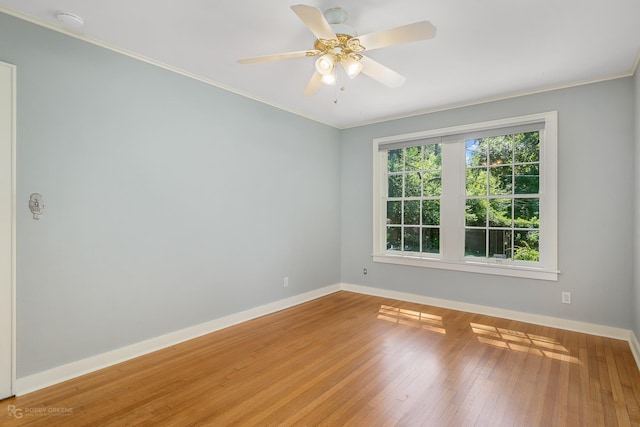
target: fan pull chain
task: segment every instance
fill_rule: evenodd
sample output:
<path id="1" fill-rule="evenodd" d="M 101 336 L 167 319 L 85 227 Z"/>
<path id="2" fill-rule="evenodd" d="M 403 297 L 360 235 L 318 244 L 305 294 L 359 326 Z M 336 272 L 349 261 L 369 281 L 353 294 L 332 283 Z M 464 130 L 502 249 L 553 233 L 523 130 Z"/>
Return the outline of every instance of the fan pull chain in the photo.
<path id="1" fill-rule="evenodd" d="M 334 90 L 334 98 L 333 100 L 334 104 L 338 104 L 338 90 L 343 93 L 345 89 L 344 85 L 341 84 L 342 80 L 342 70 L 340 69 L 336 66 L 336 84 Z"/>

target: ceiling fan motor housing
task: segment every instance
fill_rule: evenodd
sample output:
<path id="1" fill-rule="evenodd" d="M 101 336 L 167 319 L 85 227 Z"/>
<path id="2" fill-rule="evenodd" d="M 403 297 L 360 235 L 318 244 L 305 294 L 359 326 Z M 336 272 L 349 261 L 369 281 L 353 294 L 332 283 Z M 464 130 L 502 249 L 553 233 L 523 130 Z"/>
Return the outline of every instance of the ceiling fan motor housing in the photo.
<path id="1" fill-rule="evenodd" d="M 346 23 L 348 19 L 348 13 L 343 8 L 338 7 L 334 8 L 327 9 L 324 13 L 325 18 L 336 35 L 347 35 L 352 37 L 356 37 L 357 33 L 355 29 Z"/>

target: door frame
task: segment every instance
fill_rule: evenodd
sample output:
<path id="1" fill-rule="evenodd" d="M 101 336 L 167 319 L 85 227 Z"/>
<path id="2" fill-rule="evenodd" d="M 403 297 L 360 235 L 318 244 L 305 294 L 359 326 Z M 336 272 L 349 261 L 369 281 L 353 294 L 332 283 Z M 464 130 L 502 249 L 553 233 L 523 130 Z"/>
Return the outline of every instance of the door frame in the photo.
<path id="1" fill-rule="evenodd" d="M 0 395 L 0 399 L 15 395 L 16 391 L 16 114 L 16 87 L 16 66 L 0 61 L 0 66 L 4 73 L 8 72 L 10 82 L 9 87 L 2 88 L 3 92 L 7 89 L 10 94 L 8 117 L 0 118 L 2 122 L 8 121 L 9 127 L 9 138 L 0 137 L 0 153 L 4 153 L 0 158 L 2 168 L 8 168 L 9 174 L 1 179 L 3 188 L 0 188 L 1 203 L 9 202 L 9 212 L 1 213 L 0 236 L 0 241 L 9 241 L 10 248 L 4 247 L 1 253 L 8 254 L 8 259 L 4 254 L 0 260 L 0 270 L 3 278 L 0 284 L 3 287 L 8 285 L 11 289 L 0 289 L 4 296 L 8 294 L 9 298 L 1 297 L 0 302 L 0 313 L 9 310 L 10 326 L 8 330 L 10 337 L 0 336 L 2 340 L 9 339 L 11 366 L 9 390 L 10 394 L 6 396 Z M 6 384 L 2 384 L 0 391 L 5 390 Z M 9 278 L 9 283 L 4 283 L 6 278 Z M 0 84 L 4 85 L 8 82 L 4 81 Z M 11 224 L 7 227 L 7 221 Z M 9 182 L 5 182 L 7 177 Z"/>

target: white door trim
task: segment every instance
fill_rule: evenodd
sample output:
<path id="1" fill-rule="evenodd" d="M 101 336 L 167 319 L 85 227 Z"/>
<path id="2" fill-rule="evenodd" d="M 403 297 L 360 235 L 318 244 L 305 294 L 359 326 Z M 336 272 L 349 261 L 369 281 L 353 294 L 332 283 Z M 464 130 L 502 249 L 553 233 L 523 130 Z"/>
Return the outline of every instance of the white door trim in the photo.
<path id="1" fill-rule="evenodd" d="M 0 369 L 6 370 L 8 362 L 10 366 L 9 384 L 6 384 L 6 371 L 1 376 L 3 382 L 0 386 L 0 399 L 15 395 L 16 373 L 16 65 L 0 62 L 0 103 L 0 172 L 0 207 L 4 206 L 0 211 L 0 272 L 0 314 L 2 318 L 0 322 L 1 332 L 0 337 L 3 341 L 0 345 L 1 352 L 0 357 Z"/>

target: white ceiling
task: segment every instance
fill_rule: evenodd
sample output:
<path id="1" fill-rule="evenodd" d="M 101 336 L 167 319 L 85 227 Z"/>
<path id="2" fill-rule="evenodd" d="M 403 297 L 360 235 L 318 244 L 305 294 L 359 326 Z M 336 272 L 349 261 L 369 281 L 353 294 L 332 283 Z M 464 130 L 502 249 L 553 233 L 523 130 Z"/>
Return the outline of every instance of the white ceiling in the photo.
<path id="1" fill-rule="evenodd" d="M 314 58 L 302 58 L 263 64 L 239 65 L 237 59 L 268 54 L 311 49 L 316 39 L 289 7 L 297 1 L 271 0 L 206 1 L 202 0 L 120 0 L 98 1 L 74 0 L 0 0 L 0 6 L 7 12 L 53 28 L 62 28 L 54 16 L 58 10 L 80 15 L 86 24 L 76 35 L 168 65 L 214 84 L 323 123 L 342 128 L 492 99 L 633 74 L 640 43 L 640 0 L 398 0 L 309 0 L 305 2 L 322 10 L 337 6 L 345 8 L 349 14 L 349 22 L 360 35 L 427 19 L 438 28 L 435 39 L 371 51 L 368 56 L 407 77 L 407 82 L 399 89 L 390 89 L 362 75 L 353 80 L 345 79 L 345 91 L 337 94 L 338 103 L 334 103 L 335 87 L 323 86 L 314 97 L 304 97 L 303 91 L 314 70 Z"/>

